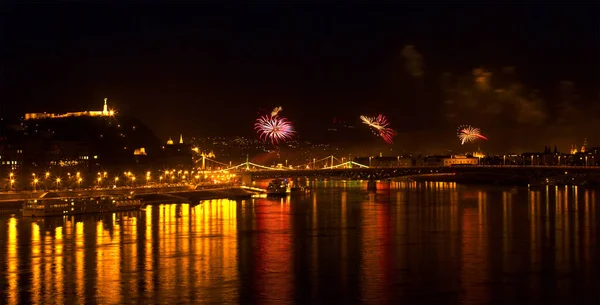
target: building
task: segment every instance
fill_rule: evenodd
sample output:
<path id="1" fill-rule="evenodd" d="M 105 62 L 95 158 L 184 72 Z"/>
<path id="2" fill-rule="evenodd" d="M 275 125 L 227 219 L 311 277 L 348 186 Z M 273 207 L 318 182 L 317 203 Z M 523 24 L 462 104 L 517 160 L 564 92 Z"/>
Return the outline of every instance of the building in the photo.
<path id="1" fill-rule="evenodd" d="M 18 170 L 23 167 L 24 162 L 23 157 L 23 147 L 17 144 L 11 144 L 4 141 L 0 143 L 0 166 L 3 172 L 12 172 Z"/>
<path id="2" fill-rule="evenodd" d="M 105 98 L 102 111 L 67 112 L 62 114 L 50 113 L 29 113 L 17 124 L 11 124 L 7 130 L 7 137 L 11 142 L 19 143 L 23 151 L 23 165 L 29 172 L 54 168 L 76 169 L 82 172 L 104 170 L 134 170 L 138 167 L 147 171 L 149 165 L 161 164 L 158 159 L 162 156 L 161 143 L 152 130 L 133 115 L 123 114 L 116 115 L 115 111 L 110 109 Z"/>
<path id="3" fill-rule="evenodd" d="M 570 152 L 570 154 L 575 155 L 573 154 L 581 153 L 585 153 L 588 145 L 587 142 L 587 138 L 584 138 L 584 142 L 580 150 L 578 150 L 576 145 L 571 145 Z"/>
<path id="4" fill-rule="evenodd" d="M 461 155 L 455 155 L 457 156 L 452 156 L 444 158 L 442 158 L 442 166 L 461 166 L 478 165 L 480 161 L 480 158 L 476 157 Z"/>
<path id="5" fill-rule="evenodd" d="M 180 135 L 179 143 L 175 143 L 170 137 L 163 147 L 163 166 L 170 169 L 185 169 L 193 167 L 193 151 L 191 145 L 184 143 L 182 135 Z"/>
<path id="6" fill-rule="evenodd" d="M 102 117 L 113 116 L 115 115 L 115 111 L 108 108 L 107 102 L 107 98 L 104 98 L 104 103 L 102 111 L 86 111 L 78 112 L 56 113 L 45 113 L 47 112 L 39 113 L 26 113 L 24 117 L 25 120 L 46 119 L 60 118 L 89 116 L 96 117 Z"/>

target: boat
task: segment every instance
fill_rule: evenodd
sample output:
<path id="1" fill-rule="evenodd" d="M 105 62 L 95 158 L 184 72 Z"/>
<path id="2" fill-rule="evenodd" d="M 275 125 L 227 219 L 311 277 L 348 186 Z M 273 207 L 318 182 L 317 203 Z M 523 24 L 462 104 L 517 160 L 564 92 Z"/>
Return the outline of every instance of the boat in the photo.
<path id="1" fill-rule="evenodd" d="M 305 191 L 305 188 L 301 186 L 296 186 L 298 187 L 291 187 L 290 190 L 291 193 L 301 193 Z"/>
<path id="2" fill-rule="evenodd" d="M 23 206 L 22 213 L 23 217 L 41 217 L 86 214 L 111 212 L 128 211 L 138 209 L 143 205 L 141 199 L 135 199 L 129 196 L 115 196 L 93 197 L 61 197 L 55 193 L 48 192 L 36 199 L 27 200 Z"/>
<path id="3" fill-rule="evenodd" d="M 286 195 L 290 190 L 287 181 L 282 179 L 273 179 L 268 185 L 266 191 L 267 195 L 277 195 L 281 196 L 282 195 Z"/>

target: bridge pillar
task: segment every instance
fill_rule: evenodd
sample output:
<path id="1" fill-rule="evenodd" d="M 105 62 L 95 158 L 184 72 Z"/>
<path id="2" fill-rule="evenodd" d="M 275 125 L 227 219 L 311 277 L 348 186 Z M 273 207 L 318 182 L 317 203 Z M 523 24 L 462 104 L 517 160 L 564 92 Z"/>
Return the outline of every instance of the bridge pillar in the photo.
<path id="1" fill-rule="evenodd" d="M 242 184 L 247 185 L 251 185 L 253 180 L 252 175 L 252 174 L 247 172 L 242 174 L 241 175 L 241 180 Z"/>
<path id="2" fill-rule="evenodd" d="M 369 179 L 367 185 L 367 189 L 370 191 L 376 191 L 377 189 L 377 185 L 375 180 L 371 179 Z"/>

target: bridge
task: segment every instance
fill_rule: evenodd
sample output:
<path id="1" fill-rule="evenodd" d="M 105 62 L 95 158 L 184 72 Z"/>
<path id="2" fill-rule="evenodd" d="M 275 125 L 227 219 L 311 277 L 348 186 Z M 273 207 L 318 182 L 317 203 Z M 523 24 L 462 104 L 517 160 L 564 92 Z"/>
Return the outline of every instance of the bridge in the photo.
<path id="1" fill-rule="evenodd" d="M 574 180 L 583 178 L 600 181 L 600 166 L 557 166 L 535 165 L 484 165 L 462 166 L 423 166 L 401 167 L 372 167 L 352 161 L 346 161 L 332 155 L 319 159 L 314 159 L 309 163 L 293 167 L 275 166 L 270 167 L 253 163 L 248 160 L 238 165 L 219 168 L 213 172 L 240 172 L 245 183 L 258 179 L 281 178 L 318 178 L 365 179 L 374 180 L 389 179 L 399 177 L 411 177 L 416 179 L 438 175 L 454 176 L 452 180 L 502 181 L 517 183 L 527 183 L 542 179 Z M 214 162 L 221 165 L 227 165 L 218 161 L 206 158 L 203 162 Z"/>
<path id="2" fill-rule="evenodd" d="M 216 172 L 231 171 L 260 171 L 287 170 L 294 169 L 298 170 L 315 169 L 331 169 L 354 168 L 368 168 L 369 166 L 352 161 L 345 161 L 345 158 L 338 158 L 332 155 L 319 159 L 313 159 L 312 162 L 298 165 L 294 167 L 282 164 L 279 166 L 271 166 L 271 167 L 258 164 L 251 162 L 247 158 L 245 162 L 237 165 L 228 164 L 209 158 L 204 155 L 203 154 L 201 159 L 197 160 L 196 164 L 199 166 L 199 169 L 205 170 L 209 169 Z"/>
<path id="3" fill-rule="evenodd" d="M 242 174 L 244 182 L 260 179 L 279 178 L 333 178 L 363 180 L 380 180 L 401 177 L 407 177 L 417 179 L 430 178 L 435 175 L 438 180 L 446 175 L 448 181 L 499 182 L 522 184 L 528 184 L 536 181 L 549 179 L 558 180 L 589 180 L 600 181 L 600 167 L 578 167 L 556 166 L 470 166 L 468 167 L 428 167 L 362 168 L 340 168 L 309 170 L 288 170 L 250 171 Z"/>

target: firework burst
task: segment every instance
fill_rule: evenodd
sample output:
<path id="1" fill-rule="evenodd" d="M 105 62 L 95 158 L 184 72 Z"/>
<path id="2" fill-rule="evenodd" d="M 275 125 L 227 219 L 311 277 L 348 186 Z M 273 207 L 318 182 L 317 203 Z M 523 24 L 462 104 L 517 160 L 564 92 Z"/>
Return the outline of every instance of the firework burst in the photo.
<path id="1" fill-rule="evenodd" d="M 372 128 L 374 133 L 378 136 L 382 138 L 386 143 L 391 144 L 393 143 L 393 139 L 395 136 L 395 131 L 388 127 L 389 123 L 384 115 L 380 114 L 375 117 L 370 117 L 362 115 L 360 117 L 361 121 L 365 124 Z"/>
<path id="2" fill-rule="evenodd" d="M 469 125 L 461 125 L 458 129 L 458 133 L 457 135 L 462 145 L 469 142 L 473 142 L 479 139 L 482 139 L 487 140 L 489 139 L 481 134 L 481 130 L 478 128 L 473 127 Z"/>
<path id="3" fill-rule="evenodd" d="M 261 140 L 265 141 L 270 140 L 271 144 L 276 144 L 280 141 L 285 141 L 291 139 L 295 132 L 292 125 L 290 121 L 285 118 L 281 118 L 277 116 L 272 116 L 264 115 L 257 119 L 255 125 L 255 130 L 259 133 Z"/>

